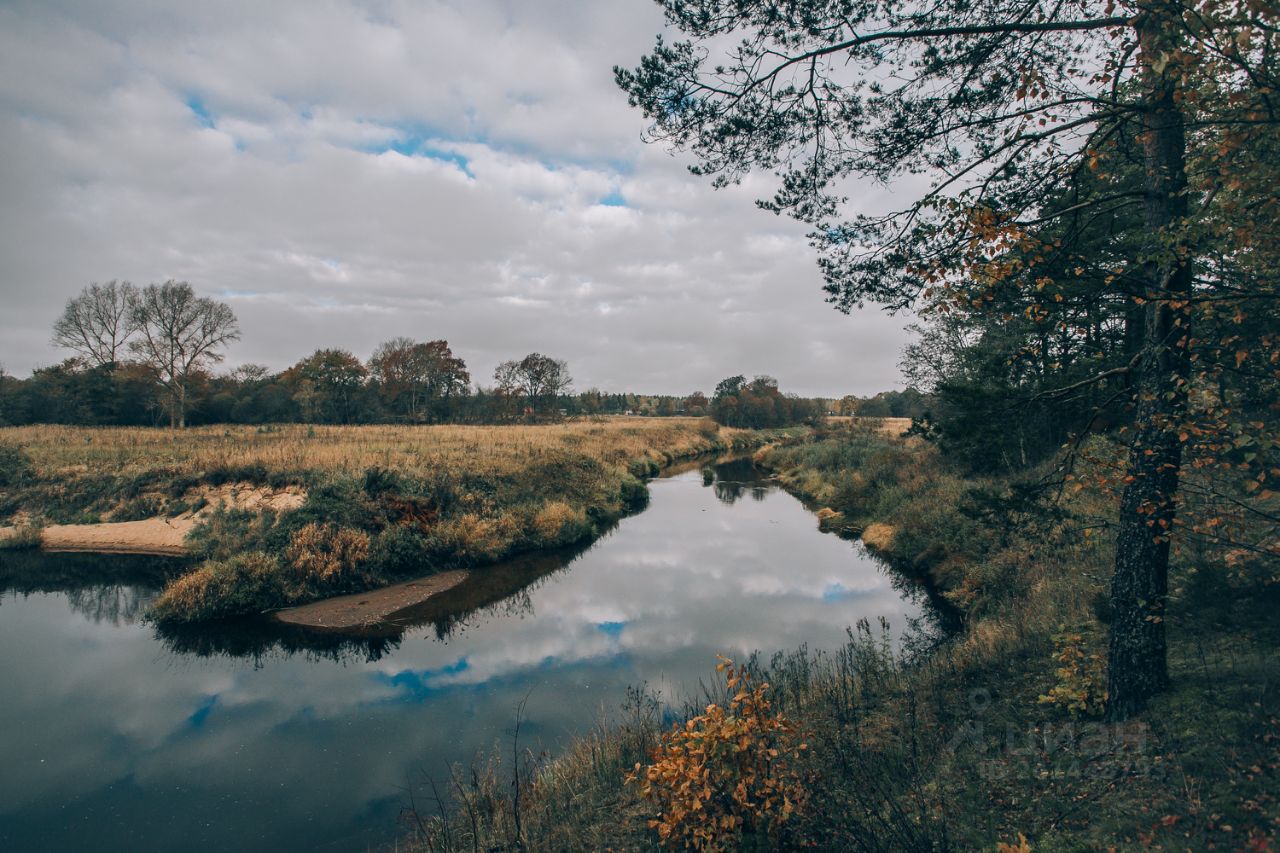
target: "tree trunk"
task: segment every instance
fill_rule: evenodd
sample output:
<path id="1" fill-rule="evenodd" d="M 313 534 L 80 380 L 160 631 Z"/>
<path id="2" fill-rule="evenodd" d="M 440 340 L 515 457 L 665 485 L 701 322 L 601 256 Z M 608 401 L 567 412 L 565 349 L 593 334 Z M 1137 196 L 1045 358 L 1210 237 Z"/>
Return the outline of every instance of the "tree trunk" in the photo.
<path id="1" fill-rule="evenodd" d="M 1165 622 L 1170 536 L 1175 515 L 1181 460 L 1180 424 L 1186 411 L 1189 369 L 1187 350 L 1190 332 L 1183 304 L 1171 305 L 1190 295 L 1192 270 L 1186 243 L 1174 234 L 1188 210 L 1184 119 L 1175 96 L 1177 72 L 1160 58 L 1174 46 L 1177 24 L 1160 11 L 1144 13 L 1137 26 L 1148 88 L 1142 135 L 1146 173 L 1145 226 L 1152 239 L 1144 273 L 1148 290 L 1142 308 L 1142 352 L 1136 384 L 1137 409 L 1120 512 L 1111 600 L 1113 612 L 1109 656 L 1107 718 L 1122 721 L 1142 709 L 1150 697 L 1168 687 Z"/>

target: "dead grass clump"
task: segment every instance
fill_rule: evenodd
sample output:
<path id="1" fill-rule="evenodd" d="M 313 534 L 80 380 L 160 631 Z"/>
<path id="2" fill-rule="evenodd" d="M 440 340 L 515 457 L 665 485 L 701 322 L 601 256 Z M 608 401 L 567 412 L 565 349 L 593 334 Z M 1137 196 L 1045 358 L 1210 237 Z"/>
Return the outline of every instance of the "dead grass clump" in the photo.
<path id="1" fill-rule="evenodd" d="M 867 526 L 862 533 L 862 541 L 870 549 L 886 553 L 891 551 L 897 531 L 894 526 L 880 522 L 875 522 Z"/>
<path id="2" fill-rule="evenodd" d="M 533 516 L 530 526 L 531 535 L 538 543 L 548 545 L 560 545 L 569 544 L 581 538 L 589 532 L 590 528 L 585 512 L 576 509 L 562 501 L 551 501 L 544 504 Z"/>
<path id="3" fill-rule="evenodd" d="M 162 622 L 194 622 L 258 612 L 287 604 L 287 596 L 283 587 L 280 566 L 276 559 L 260 552 L 251 552 L 220 561 L 208 561 L 195 570 L 179 577 L 169 583 L 153 605 L 152 616 Z"/>
<path id="4" fill-rule="evenodd" d="M 471 565 L 494 561 L 506 553 L 511 547 L 519 530 L 519 523 L 510 516 L 496 519 L 483 517 L 476 513 L 468 512 L 442 522 L 433 531 L 432 538 L 435 549 L 450 556 L 458 565 Z"/>
<path id="5" fill-rule="evenodd" d="M 342 587 L 353 581 L 362 580 L 361 569 L 369 554 L 370 537 L 362 531 L 312 522 L 298 529 L 292 535 L 285 553 L 285 561 L 294 576 L 294 580 L 304 587 L 317 585 L 324 588 Z"/>
<path id="6" fill-rule="evenodd" d="M 42 527 L 36 523 L 27 522 L 10 527 L 0 529 L 0 550 L 23 550 L 40 548 L 42 540 Z"/>

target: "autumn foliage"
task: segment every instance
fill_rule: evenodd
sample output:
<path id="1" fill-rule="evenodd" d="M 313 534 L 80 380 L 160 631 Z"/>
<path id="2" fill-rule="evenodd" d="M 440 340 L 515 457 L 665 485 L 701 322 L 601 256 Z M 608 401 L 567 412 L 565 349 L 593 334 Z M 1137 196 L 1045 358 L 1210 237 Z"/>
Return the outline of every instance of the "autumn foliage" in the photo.
<path id="1" fill-rule="evenodd" d="M 710 851 L 740 849 L 748 840 L 774 847 L 788 821 L 802 809 L 806 798 L 796 759 L 808 746 L 798 742 L 795 728 L 781 713 L 773 714 L 767 697 L 768 683 L 754 684 L 748 670 L 721 656 L 717 668 L 731 697 L 726 705 L 711 703 L 703 713 L 673 727 L 661 740 L 648 767 L 637 765 L 627 781 L 640 786 L 641 795 L 657 807 L 657 816 L 649 822 L 664 845 Z"/>

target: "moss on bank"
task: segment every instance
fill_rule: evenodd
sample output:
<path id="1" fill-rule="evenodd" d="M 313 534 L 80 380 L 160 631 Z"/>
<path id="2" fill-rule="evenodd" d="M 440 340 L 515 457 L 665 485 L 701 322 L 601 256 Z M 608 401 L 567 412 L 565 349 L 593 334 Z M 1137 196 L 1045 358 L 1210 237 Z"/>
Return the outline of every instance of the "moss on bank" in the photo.
<path id="1" fill-rule="evenodd" d="M 845 647 L 822 654 L 799 652 L 751 662 L 757 678 L 769 682 L 771 700 L 796 726 L 806 746 L 780 755 L 805 780 L 804 805 L 784 827 L 789 845 L 836 850 L 1023 849 L 1273 849 L 1280 820 L 1280 654 L 1280 629 L 1270 614 L 1280 601 L 1273 566 L 1255 572 L 1230 568 L 1221 555 L 1186 548 L 1174 568 L 1169 614 L 1171 687 L 1141 718 L 1123 726 L 1104 725 L 1094 715 L 1101 705 L 1112 507 L 1109 499 L 1087 488 L 1056 501 L 1039 499 L 1026 480 L 969 479 L 925 446 L 852 431 L 760 454 L 787 487 L 823 508 L 827 529 L 889 527 L 876 533 L 881 551 L 906 570 L 926 578 L 966 615 L 963 631 L 927 655 L 895 655 L 876 629 L 858 625 Z M 629 849 L 657 847 L 653 809 L 624 778 L 639 763 L 647 763 L 661 733 L 656 705 L 632 695 L 627 725 L 582 739 L 556 760 L 492 766 L 458 787 L 452 816 L 417 822 L 413 843 L 424 849 Z M 763 844 L 740 829 L 750 822 L 706 828 L 723 850 Z M 1098 440 L 1090 454 L 1102 464 L 1118 450 Z"/>

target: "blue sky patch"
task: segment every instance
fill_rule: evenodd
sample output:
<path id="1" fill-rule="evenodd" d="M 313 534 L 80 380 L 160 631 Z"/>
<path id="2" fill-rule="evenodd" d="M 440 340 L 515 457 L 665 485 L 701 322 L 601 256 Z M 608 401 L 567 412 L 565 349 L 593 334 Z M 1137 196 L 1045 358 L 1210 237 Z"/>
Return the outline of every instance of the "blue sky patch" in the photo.
<path id="1" fill-rule="evenodd" d="M 185 102 L 187 107 L 196 118 L 198 122 L 202 127 L 209 128 L 214 128 L 215 124 L 214 118 L 212 114 L 198 95 L 193 94 L 188 96 Z"/>
<path id="2" fill-rule="evenodd" d="M 206 697 L 203 703 L 188 717 L 188 722 L 191 727 L 198 729 L 203 727 L 208 717 L 217 703 L 219 698 L 217 694 Z"/>
<path id="3" fill-rule="evenodd" d="M 399 691 L 398 699 L 409 699 L 422 700 L 428 697 L 435 689 L 432 682 L 442 676 L 458 674 L 470 668 L 469 660 L 465 657 L 437 669 L 411 670 L 406 669 L 391 675 L 383 673 L 373 673 L 374 679 L 395 688 Z"/>
<path id="4" fill-rule="evenodd" d="M 627 201 L 620 191 L 614 190 L 599 201 L 599 204 L 606 206 L 627 207 Z"/>
<path id="5" fill-rule="evenodd" d="M 468 158 L 456 152 L 444 150 L 432 143 L 431 138 L 424 133 L 416 131 L 405 131 L 391 141 L 386 143 L 368 145 L 362 149 L 368 153 L 382 153 L 393 151 L 407 157 L 424 157 L 453 165 L 470 178 L 474 179 L 475 175 L 470 169 Z"/>
<path id="6" fill-rule="evenodd" d="M 833 602 L 842 600 L 851 596 L 852 592 L 839 583 L 837 582 L 828 585 L 822 595 L 823 602 Z"/>

